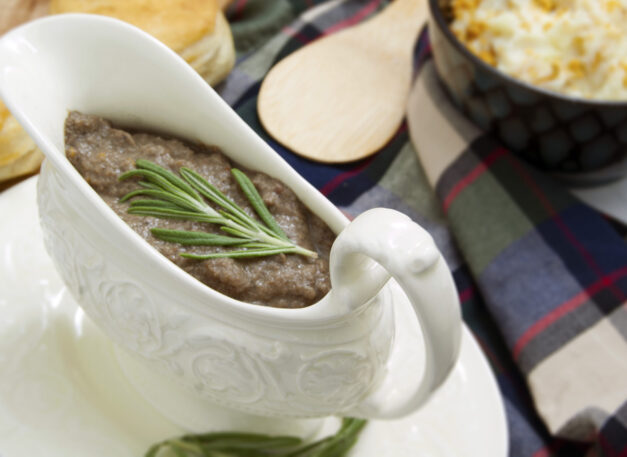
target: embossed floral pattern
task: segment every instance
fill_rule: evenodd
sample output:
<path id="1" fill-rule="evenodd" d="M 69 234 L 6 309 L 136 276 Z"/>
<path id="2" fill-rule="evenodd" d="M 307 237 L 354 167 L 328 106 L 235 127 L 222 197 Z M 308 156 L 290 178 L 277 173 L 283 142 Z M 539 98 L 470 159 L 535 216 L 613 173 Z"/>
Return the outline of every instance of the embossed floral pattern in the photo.
<path id="1" fill-rule="evenodd" d="M 370 358 L 351 351 L 332 351 L 317 356 L 300 369 L 299 384 L 300 390 L 305 394 L 325 404 L 343 407 L 355 403 L 368 391 L 374 375 L 374 367 Z"/>
<path id="2" fill-rule="evenodd" d="M 128 262 L 120 261 L 115 245 L 107 238 L 92 239 L 85 236 L 94 222 L 77 213 L 73 205 L 75 191 L 51 165 L 42 170 L 38 191 L 40 217 L 47 249 L 69 290 L 85 311 L 115 342 L 148 361 L 150 366 L 164 373 L 168 373 L 202 397 L 224 405 L 255 413 L 290 417 L 321 416 L 355 407 L 372 387 L 376 373 L 384 358 L 380 352 L 388 348 L 390 320 L 381 318 L 378 302 L 362 325 L 373 327 L 364 332 L 360 343 L 354 340 L 313 347 L 306 339 L 298 342 L 277 338 L 275 332 L 260 325 L 251 327 L 238 321 L 227 321 L 199 315 L 177 301 L 177 295 L 166 289 L 155 287 Z M 376 342 L 371 341 L 372 332 L 382 332 Z"/>
<path id="3" fill-rule="evenodd" d="M 152 302 L 138 285 L 128 282 L 106 280 L 100 283 L 98 290 L 101 300 L 99 305 L 104 308 L 111 320 L 110 328 L 120 335 L 120 339 L 124 340 L 126 347 L 143 355 L 149 355 L 162 347 L 162 328 Z"/>
<path id="4" fill-rule="evenodd" d="M 266 384 L 260 375 L 254 359 L 240 348 L 226 342 L 207 339 L 203 343 L 204 349 L 193 359 L 192 368 L 198 382 L 196 388 L 202 391 L 208 391 L 213 396 L 224 396 L 235 399 L 240 403 L 244 404 L 253 403 L 261 399 L 266 389 Z"/>

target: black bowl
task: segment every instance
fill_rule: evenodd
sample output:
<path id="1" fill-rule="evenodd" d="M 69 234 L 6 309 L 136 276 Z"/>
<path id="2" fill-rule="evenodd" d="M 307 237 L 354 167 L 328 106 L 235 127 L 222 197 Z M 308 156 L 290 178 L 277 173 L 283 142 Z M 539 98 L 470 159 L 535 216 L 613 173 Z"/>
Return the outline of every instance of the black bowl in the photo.
<path id="1" fill-rule="evenodd" d="M 449 27 L 448 0 L 429 0 L 430 15 L 429 32 L 437 73 L 450 96 L 469 118 L 484 130 L 493 132 L 507 147 L 538 168 L 552 172 L 572 182 L 587 184 L 606 182 L 620 178 L 627 174 L 627 102 L 590 100 L 566 95 L 540 88 L 507 75 L 484 62 L 470 51 L 452 32 Z"/>

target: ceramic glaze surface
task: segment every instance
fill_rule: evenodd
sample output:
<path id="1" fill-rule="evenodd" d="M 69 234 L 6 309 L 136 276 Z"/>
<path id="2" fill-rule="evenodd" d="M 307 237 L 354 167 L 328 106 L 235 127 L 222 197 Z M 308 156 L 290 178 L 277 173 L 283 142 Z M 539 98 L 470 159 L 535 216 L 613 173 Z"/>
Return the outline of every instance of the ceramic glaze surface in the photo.
<path id="1" fill-rule="evenodd" d="M 114 261 L 104 253 L 114 251 L 117 247 L 106 237 L 87 237 L 94 232 L 78 222 L 72 208 L 63 203 L 71 199 L 70 188 L 55 169 L 46 161 L 39 180 L 38 204 L 46 248 L 69 290 L 83 308 L 115 342 L 148 362 L 159 371 L 179 378 L 190 389 L 215 402 L 252 412 L 276 415 L 323 416 L 332 411 L 344 412 L 356 407 L 377 380 L 376 375 L 388 356 L 391 339 L 383 337 L 391 331 L 392 309 L 381 307 L 386 291 L 376 297 L 369 306 L 352 319 L 353 323 L 344 322 L 333 329 L 334 338 L 323 338 L 330 331 L 320 328 L 314 332 L 300 333 L 296 342 L 293 334 L 253 325 L 209 319 L 191 312 L 179 303 L 179 297 L 167 288 L 154 287 L 149 275 L 137 275 L 132 272 L 142 267 L 131 261 Z M 361 329 L 357 333 L 353 322 L 360 322 Z M 338 340 L 339 335 L 346 335 L 347 341 Z"/>
<path id="2" fill-rule="evenodd" d="M 90 318 L 114 341 L 148 365 L 158 375 L 166 374 L 198 397 L 249 413 L 271 416 L 308 417 L 342 414 L 369 417 L 395 417 L 416 410 L 444 382 L 457 360 L 461 336 L 460 307 L 451 274 L 429 234 L 399 212 L 378 208 L 362 214 L 350 224 L 340 212 L 263 142 L 181 58 L 142 31 L 114 19 L 85 15 L 61 15 L 33 22 L 8 34 L 0 40 L 0 96 L 46 155 L 37 192 L 45 245 L 68 289 Z M 332 247 L 330 265 L 332 289 L 320 302 L 304 309 L 278 309 L 242 303 L 210 289 L 169 262 L 118 218 L 70 165 L 64 154 L 63 125 L 68 109 L 102 116 L 123 125 L 163 132 L 188 140 L 216 145 L 235 162 L 280 179 L 340 236 Z M 399 347 L 395 340 L 394 307 L 408 306 L 420 321 L 424 342 L 420 348 Z M 412 352 L 425 352 L 424 370 L 415 369 L 408 384 L 400 377 Z M 398 283 L 406 295 L 401 302 L 389 289 Z"/>
<path id="3" fill-rule="evenodd" d="M 130 384 L 118 363 L 117 354 L 127 353 L 118 348 L 96 327 L 72 298 L 44 248 L 36 203 L 36 177 L 0 194 L 0 213 L 13 223 L 0 225 L 0 451 L 4 457 L 63 457 L 74 456 L 97 457 L 136 457 L 142 455 L 150 445 L 167 437 L 180 435 L 189 431 L 209 431 L 217 423 L 221 429 L 297 435 L 302 420 L 234 420 L 227 410 L 207 405 L 190 394 L 186 400 L 172 395 L 176 384 L 168 383 L 155 387 L 155 380 L 166 381 L 148 371 L 138 384 Z M 421 410 L 399 420 L 370 421 L 349 457 L 413 457 L 417 455 L 436 457 L 464 456 L 507 457 L 507 431 L 502 401 L 487 363 L 469 332 L 464 330 L 459 361 L 448 379 Z M 404 345 L 414 347 L 420 344 L 413 311 L 408 307 L 400 307 L 394 320 L 400 331 L 395 335 Z M 142 398 L 149 389 L 157 400 L 167 398 L 169 416 L 179 406 L 181 415 L 193 427 L 179 428 Z M 336 419 L 324 419 L 318 436 L 333 432 L 337 426 Z M 187 417 L 193 411 L 201 421 Z"/>

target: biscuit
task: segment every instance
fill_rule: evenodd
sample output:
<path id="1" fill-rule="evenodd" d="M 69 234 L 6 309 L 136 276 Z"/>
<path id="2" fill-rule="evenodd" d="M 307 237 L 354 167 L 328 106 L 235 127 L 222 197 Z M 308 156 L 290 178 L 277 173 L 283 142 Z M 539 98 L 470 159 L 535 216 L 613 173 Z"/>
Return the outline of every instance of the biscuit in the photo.
<path id="1" fill-rule="evenodd" d="M 179 54 L 208 82 L 213 85 L 224 79 L 235 63 L 235 52 L 230 27 L 223 14 L 218 0 L 50 0 L 50 13 L 54 14 L 76 12 L 105 15 L 119 19 L 134 25 L 155 37 Z"/>
<path id="2" fill-rule="evenodd" d="M 0 181 L 2 181 L 27 174 L 37 171 L 43 158 L 43 154 L 39 150 L 33 141 L 26 133 L 4 105 L 0 102 Z"/>
<path id="3" fill-rule="evenodd" d="M 27 1 L 21 0 L 1 0 L 0 15 L 0 34 L 3 34 L 12 28 L 27 21 L 40 17 L 46 14 L 48 9 L 48 0 L 31 0 Z"/>
<path id="4" fill-rule="evenodd" d="M 73 12 L 78 12 L 103 15 L 113 17 L 137 26 L 161 41 L 175 51 L 179 52 L 208 34 L 212 33 L 219 6 L 216 1 L 206 0 L 50 0 L 50 14 Z"/>

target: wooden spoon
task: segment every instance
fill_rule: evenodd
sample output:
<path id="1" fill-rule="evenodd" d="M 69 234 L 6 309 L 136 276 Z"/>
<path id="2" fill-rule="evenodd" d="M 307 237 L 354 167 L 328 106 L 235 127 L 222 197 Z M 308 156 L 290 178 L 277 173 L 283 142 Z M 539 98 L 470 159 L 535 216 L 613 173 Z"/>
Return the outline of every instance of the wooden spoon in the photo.
<path id="1" fill-rule="evenodd" d="M 258 113 L 263 126 L 278 141 L 298 154 L 317 161 L 332 163 L 353 161 L 374 153 L 389 141 L 402 121 L 411 83 L 413 50 L 417 36 L 427 17 L 427 0 L 396 0 L 380 14 L 359 25 L 320 39 L 290 55 L 274 66 L 263 81 L 258 98 Z"/>

